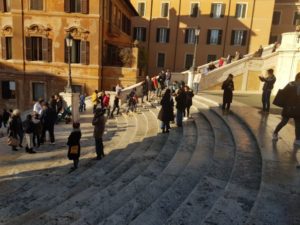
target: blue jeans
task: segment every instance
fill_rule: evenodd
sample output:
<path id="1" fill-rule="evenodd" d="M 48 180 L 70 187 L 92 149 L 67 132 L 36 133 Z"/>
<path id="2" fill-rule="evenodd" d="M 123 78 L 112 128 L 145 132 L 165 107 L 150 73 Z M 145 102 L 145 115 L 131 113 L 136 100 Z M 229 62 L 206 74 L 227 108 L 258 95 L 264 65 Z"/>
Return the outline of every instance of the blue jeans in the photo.
<path id="1" fill-rule="evenodd" d="M 96 151 L 97 157 L 98 158 L 102 158 L 100 157 L 104 156 L 104 151 L 103 151 L 104 149 L 103 142 L 102 138 L 95 138 Z"/>
<path id="2" fill-rule="evenodd" d="M 177 126 L 181 127 L 182 125 L 183 115 L 183 111 L 179 109 L 177 109 L 176 118 L 176 122 Z"/>
<path id="3" fill-rule="evenodd" d="M 262 96 L 263 111 L 267 111 L 267 113 L 270 109 L 270 100 L 271 90 L 264 90 Z"/>

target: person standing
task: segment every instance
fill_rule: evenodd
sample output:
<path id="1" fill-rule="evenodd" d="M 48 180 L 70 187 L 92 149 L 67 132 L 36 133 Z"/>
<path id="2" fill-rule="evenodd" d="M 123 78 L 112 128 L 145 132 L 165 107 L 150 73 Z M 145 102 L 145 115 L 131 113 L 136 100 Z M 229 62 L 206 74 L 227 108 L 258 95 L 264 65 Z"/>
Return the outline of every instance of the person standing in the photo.
<path id="1" fill-rule="evenodd" d="M 42 110 L 42 105 L 44 101 L 41 97 L 34 105 L 33 108 L 33 112 L 37 112 L 40 116 L 41 115 L 43 108 Z"/>
<path id="2" fill-rule="evenodd" d="M 68 158 L 69 160 L 73 160 L 73 166 L 70 171 L 73 171 L 77 169 L 78 167 L 80 155 L 80 142 L 81 136 L 80 123 L 73 123 L 73 129 L 70 135 L 69 135 L 67 144 L 68 146 Z"/>
<path id="3" fill-rule="evenodd" d="M 20 111 L 17 109 L 13 110 L 13 111 L 9 120 L 8 131 L 8 137 L 11 137 L 18 140 L 18 136 L 20 132 L 20 129 L 22 129 L 22 124 L 20 124 L 20 117 L 19 119 Z M 18 151 L 17 146 L 18 145 L 13 145 L 15 146 L 12 146 L 12 151 Z M 20 145 L 19 143 L 20 148 L 21 147 Z M 20 143 L 20 141 L 18 142 Z"/>
<path id="4" fill-rule="evenodd" d="M 176 123 L 178 127 L 182 127 L 182 124 L 183 116 L 186 106 L 186 96 L 183 89 L 181 88 L 177 90 L 177 94 L 175 98 L 176 102 L 176 107 L 177 111 L 176 116 Z"/>
<path id="5" fill-rule="evenodd" d="M 4 127 L 7 127 L 7 123 L 8 123 L 10 117 L 10 113 L 5 109 L 3 109 L 3 112 L 2 119 Z"/>
<path id="6" fill-rule="evenodd" d="M 223 115 L 228 114 L 229 112 L 231 103 L 233 98 L 234 84 L 233 79 L 233 75 L 231 74 L 230 73 L 225 81 L 224 81 L 222 85 L 223 93 L 223 102 L 222 107 Z"/>
<path id="7" fill-rule="evenodd" d="M 166 74 L 166 79 L 165 84 L 168 89 L 171 81 L 172 75 L 169 69 L 168 68 L 165 74 Z"/>
<path id="8" fill-rule="evenodd" d="M 193 83 L 193 89 L 196 95 L 199 91 L 199 85 L 202 77 L 202 73 L 200 72 L 201 73 L 197 73 L 194 78 Z"/>
<path id="9" fill-rule="evenodd" d="M 94 114 L 97 107 L 98 103 L 99 105 L 98 90 L 95 90 L 91 97 L 91 99 L 93 106 L 93 112 Z"/>
<path id="10" fill-rule="evenodd" d="M 82 93 L 79 98 L 80 102 L 80 104 L 79 111 L 82 112 L 86 111 L 86 105 L 85 101 L 86 95 Z"/>
<path id="11" fill-rule="evenodd" d="M 104 109 L 106 110 L 107 116 L 108 118 L 110 115 L 110 94 L 108 93 L 109 94 L 105 94 L 102 101 L 104 103 L 102 104 Z"/>
<path id="12" fill-rule="evenodd" d="M 121 82 L 119 82 L 116 87 L 115 89 L 116 91 L 116 95 L 120 95 L 121 91 L 122 91 L 122 87 L 120 83 Z"/>
<path id="13" fill-rule="evenodd" d="M 160 103 L 162 107 L 159 113 L 158 118 L 158 119 L 162 121 L 161 125 L 162 133 L 169 133 L 170 125 L 170 121 L 172 121 L 174 120 L 173 109 L 174 104 L 173 99 L 171 95 L 171 91 L 168 87 L 168 89 L 166 89 L 165 94 L 164 94 Z"/>
<path id="14" fill-rule="evenodd" d="M 119 95 L 116 95 L 114 99 L 113 107 L 110 117 L 113 118 L 114 116 L 113 115 L 115 110 L 117 109 L 117 114 L 115 115 L 119 115 L 119 109 L 120 111 L 119 102 L 120 98 Z"/>
<path id="15" fill-rule="evenodd" d="M 39 116 L 39 114 L 35 113 L 33 113 L 33 116 L 32 121 L 34 125 L 33 134 L 33 146 L 39 148 L 40 146 L 40 142 L 42 131 L 42 126 Z"/>
<path id="16" fill-rule="evenodd" d="M 272 90 L 276 81 L 276 77 L 275 77 L 273 69 L 268 69 L 270 70 L 267 70 L 268 75 L 266 78 L 262 76 L 259 76 L 259 79 L 263 82 L 264 82 L 263 88 L 262 99 L 263 112 L 268 113 L 269 113 L 270 107 L 270 98 Z"/>
<path id="17" fill-rule="evenodd" d="M 142 85 L 142 99 L 141 100 L 143 104 L 144 102 L 144 98 L 146 95 L 146 101 L 150 100 L 148 98 L 148 90 L 149 92 L 147 80 L 145 80 Z"/>
<path id="18" fill-rule="evenodd" d="M 186 115 L 188 119 L 190 116 L 190 108 L 192 105 L 192 99 L 194 96 L 193 90 L 190 89 L 189 86 L 185 86 L 186 102 Z"/>
<path id="19" fill-rule="evenodd" d="M 25 121 L 23 121 L 23 127 L 25 135 L 26 145 L 26 152 L 32 154 L 32 153 L 36 153 L 33 149 L 33 142 L 32 144 L 33 139 L 34 125 L 32 119 L 32 115 L 30 114 L 29 113 L 26 117 Z"/>
<path id="20" fill-rule="evenodd" d="M 42 127 L 41 143 L 42 145 L 45 141 L 46 133 L 47 130 L 49 132 L 50 140 L 50 144 L 55 144 L 54 129 L 54 125 L 56 121 L 56 115 L 55 111 L 51 108 L 50 108 L 48 103 L 44 103 L 43 105 L 43 109 L 41 117 Z"/>
<path id="21" fill-rule="evenodd" d="M 223 57 L 220 57 L 218 63 L 218 67 L 222 67 L 224 63 L 224 61 Z"/>
<path id="22" fill-rule="evenodd" d="M 283 92 L 285 97 L 284 102 L 285 104 L 282 111 L 282 118 L 281 122 L 277 125 L 273 133 L 273 140 L 276 141 L 278 140 L 278 134 L 281 129 L 287 124 L 290 118 L 293 118 L 295 122 L 295 136 L 296 136 L 294 144 L 298 146 L 300 146 L 300 73 L 298 73 L 295 78 L 295 82 L 291 82 L 282 90 Z"/>
<path id="23" fill-rule="evenodd" d="M 96 108 L 92 124 L 94 127 L 94 135 L 96 150 L 97 157 L 95 158 L 98 160 L 100 160 L 105 156 L 104 151 L 103 140 L 103 136 L 105 128 L 105 123 L 106 121 L 104 116 L 105 112 L 105 110 L 100 108 Z"/>

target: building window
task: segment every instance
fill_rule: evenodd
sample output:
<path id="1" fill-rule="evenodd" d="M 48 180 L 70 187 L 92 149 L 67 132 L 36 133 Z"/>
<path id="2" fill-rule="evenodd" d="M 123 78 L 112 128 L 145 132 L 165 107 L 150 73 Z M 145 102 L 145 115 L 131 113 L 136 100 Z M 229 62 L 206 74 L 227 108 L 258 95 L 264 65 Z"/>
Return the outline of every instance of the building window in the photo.
<path id="1" fill-rule="evenodd" d="M 225 4 L 219 3 L 212 3 L 211 6 L 211 10 L 210 17 L 215 18 L 219 18 L 224 17 L 225 11 Z"/>
<path id="2" fill-rule="evenodd" d="M 2 81 L 2 98 L 5 99 L 15 99 L 16 97 L 16 82 L 14 81 Z"/>
<path id="3" fill-rule="evenodd" d="M 123 14 L 122 17 L 122 31 L 129 35 L 131 35 L 131 21 L 128 17 Z"/>
<path id="4" fill-rule="evenodd" d="M 272 24 L 274 25 L 278 25 L 280 23 L 281 13 L 280 11 L 274 11 L 273 14 Z"/>
<path id="5" fill-rule="evenodd" d="M 236 18 L 245 18 L 246 16 L 246 12 L 247 4 L 236 4 Z"/>
<path id="6" fill-rule="evenodd" d="M 192 3 L 191 5 L 191 9 L 190 16 L 193 17 L 197 17 L 199 12 L 199 4 L 197 3 Z"/>
<path id="7" fill-rule="evenodd" d="M 271 35 L 269 40 L 269 44 L 272 44 L 278 41 L 278 36 L 274 35 Z"/>
<path id="8" fill-rule="evenodd" d="M 295 12 L 294 14 L 293 25 L 297 25 L 297 21 L 298 21 L 298 25 L 300 25 L 300 12 Z"/>
<path id="9" fill-rule="evenodd" d="M 138 5 L 138 12 L 139 16 L 145 16 L 145 2 L 139 2 Z"/>
<path id="10" fill-rule="evenodd" d="M 192 67 L 193 61 L 193 54 L 186 54 L 185 61 L 185 69 L 190 69 Z"/>
<path id="11" fill-rule="evenodd" d="M 188 44 L 195 44 L 195 37 L 196 39 L 195 33 L 195 29 L 186 29 L 185 32 L 185 43 Z"/>
<path id="12" fill-rule="evenodd" d="M 43 1 L 45 0 L 30 0 L 30 9 L 33 10 L 43 10 Z"/>
<path id="13" fill-rule="evenodd" d="M 247 35 L 247 31 L 243 30 L 232 30 L 231 41 L 231 45 L 237 45 L 244 46 L 246 45 Z"/>
<path id="14" fill-rule="evenodd" d="M 12 37 L 1 37 L 1 43 L 2 55 L 2 59 L 3 59 L 7 60 L 12 59 Z"/>
<path id="15" fill-rule="evenodd" d="M 168 43 L 169 41 L 169 39 L 170 29 L 166 28 L 157 28 L 157 42 L 160 43 Z"/>
<path id="16" fill-rule="evenodd" d="M 208 55 L 207 60 L 207 62 L 211 62 L 216 61 L 217 57 L 216 55 Z"/>
<path id="17" fill-rule="evenodd" d="M 65 0 L 64 2 L 64 6 L 65 12 L 72 13 L 79 13 L 88 14 L 89 10 L 89 0 Z"/>
<path id="18" fill-rule="evenodd" d="M 223 31 L 218 29 L 210 29 L 212 30 L 208 30 L 207 39 L 207 44 L 212 44 L 217 45 L 215 44 L 220 45 L 222 42 L 222 35 Z"/>
<path id="19" fill-rule="evenodd" d="M 0 0 L 0 12 L 10 12 L 11 10 L 11 0 Z"/>
<path id="20" fill-rule="evenodd" d="M 47 38 L 37 37 L 26 37 L 26 60 L 31 61 L 42 61 L 51 62 L 52 60 L 52 40 Z"/>
<path id="21" fill-rule="evenodd" d="M 44 92 L 45 94 L 45 87 L 44 83 L 32 83 L 32 100 L 34 101 L 38 101 L 38 99 L 45 99 Z"/>
<path id="22" fill-rule="evenodd" d="M 81 64 L 88 65 L 90 57 L 89 56 L 89 52 L 90 46 L 88 41 L 86 41 L 74 39 L 73 42 L 71 49 L 71 57 L 70 59 L 71 63 L 76 64 Z M 68 63 L 69 59 L 68 58 L 68 52 L 69 50 L 65 42 L 65 63 Z"/>
<path id="23" fill-rule="evenodd" d="M 162 2 L 161 9 L 161 17 L 168 17 L 169 13 L 169 3 L 165 3 L 167 2 L 163 3 Z"/>
<path id="24" fill-rule="evenodd" d="M 158 53 L 157 62 L 157 67 L 160 68 L 164 68 L 165 66 L 165 53 Z"/>
<path id="25" fill-rule="evenodd" d="M 145 42 L 146 40 L 146 28 L 144 27 L 135 27 L 134 30 L 134 40 L 142 41 Z"/>

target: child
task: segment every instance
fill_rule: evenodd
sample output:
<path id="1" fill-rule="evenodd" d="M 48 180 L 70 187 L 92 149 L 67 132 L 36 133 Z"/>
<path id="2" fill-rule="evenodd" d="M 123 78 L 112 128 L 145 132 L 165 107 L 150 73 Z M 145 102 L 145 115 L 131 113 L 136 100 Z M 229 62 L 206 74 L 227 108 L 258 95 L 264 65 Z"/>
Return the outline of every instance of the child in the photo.
<path id="1" fill-rule="evenodd" d="M 25 135 L 25 139 L 27 144 L 26 148 L 26 152 L 32 154 L 37 152 L 33 151 L 33 146 L 32 139 L 33 141 L 34 124 L 32 120 L 32 116 L 33 115 L 29 114 L 26 116 L 26 120 L 23 123 L 23 128 Z"/>
<path id="2" fill-rule="evenodd" d="M 78 167 L 79 160 L 80 154 L 80 142 L 81 136 L 80 123 L 73 123 L 73 130 L 68 138 L 68 140 L 67 144 L 69 147 L 68 152 L 68 156 L 69 160 L 73 160 L 74 167 L 73 165 L 73 168 L 72 166 L 70 171 L 73 171 L 77 169 Z"/>

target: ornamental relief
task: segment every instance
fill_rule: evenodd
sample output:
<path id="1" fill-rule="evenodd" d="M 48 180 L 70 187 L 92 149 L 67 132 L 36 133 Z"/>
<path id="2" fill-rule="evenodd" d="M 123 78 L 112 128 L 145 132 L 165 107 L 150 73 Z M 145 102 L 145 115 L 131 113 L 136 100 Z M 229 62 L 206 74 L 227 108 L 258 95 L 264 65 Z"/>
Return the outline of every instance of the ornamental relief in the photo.
<path id="1" fill-rule="evenodd" d="M 12 27 L 7 25 L 8 26 L 4 26 L 1 30 L 1 36 L 13 36 L 13 28 Z"/>
<path id="2" fill-rule="evenodd" d="M 81 27 L 69 27 L 71 28 L 66 28 L 65 30 L 68 34 L 70 31 L 70 33 L 74 39 L 85 40 L 87 40 L 90 33 L 89 31 Z"/>
<path id="3" fill-rule="evenodd" d="M 52 29 L 48 24 L 46 27 L 42 25 L 41 25 L 34 24 L 30 26 L 25 28 L 25 35 L 28 36 L 41 36 L 48 37 L 50 32 Z"/>

